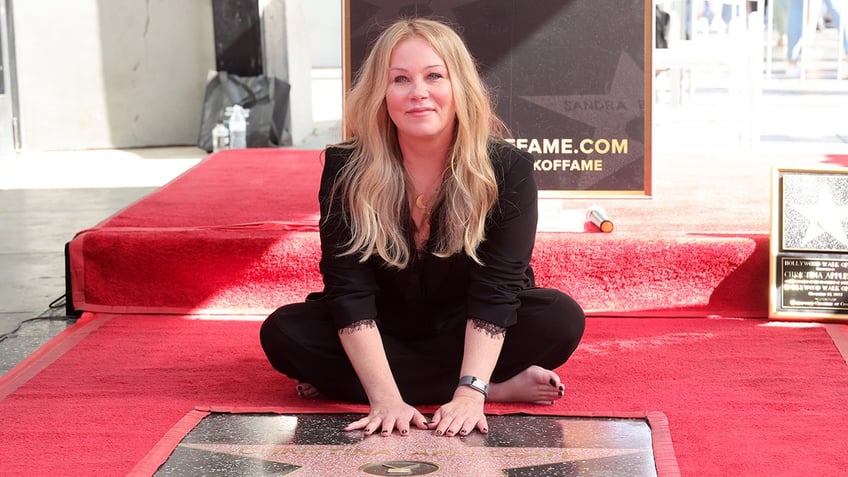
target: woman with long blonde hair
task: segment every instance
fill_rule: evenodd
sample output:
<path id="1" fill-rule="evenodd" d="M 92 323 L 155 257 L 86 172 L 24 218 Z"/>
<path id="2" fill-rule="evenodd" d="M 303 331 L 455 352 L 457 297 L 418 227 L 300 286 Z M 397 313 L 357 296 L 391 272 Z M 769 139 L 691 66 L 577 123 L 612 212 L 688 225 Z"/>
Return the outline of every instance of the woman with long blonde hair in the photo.
<path id="1" fill-rule="evenodd" d="M 319 194 L 323 292 L 311 294 L 305 302 L 282 306 L 264 322 L 260 337 L 268 359 L 277 370 L 296 380 L 298 393 L 304 397 L 319 396 L 370 404 L 370 413 L 345 428 L 372 433 L 408 435 L 411 426 L 449 436 L 488 431 L 485 401 L 553 402 L 564 396 L 564 386 L 555 370 L 569 358 L 581 339 L 585 322 L 583 311 L 573 299 L 558 290 L 536 287 L 530 265 L 537 221 L 537 196 L 531 157 L 503 141 L 504 125 L 497 117 L 475 63 L 460 36 L 450 27 L 434 20 L 412 19 L 395 22 L 380 34 L 362 66 L 345 104 L 345 124 L 352 139 L 327 149 Z M 441 405 L 429 420 L 413 406 L 426 403 Z"/>

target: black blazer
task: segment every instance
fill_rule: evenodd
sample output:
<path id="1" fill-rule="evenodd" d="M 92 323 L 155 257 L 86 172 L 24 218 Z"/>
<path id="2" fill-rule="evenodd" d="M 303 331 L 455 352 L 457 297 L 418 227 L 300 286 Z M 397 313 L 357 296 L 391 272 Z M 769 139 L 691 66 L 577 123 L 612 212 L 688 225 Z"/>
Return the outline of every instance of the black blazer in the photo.
<path id="1" fill-rule="evenodd" d="M 489 214 L 486 225 L 486 238 L 477 252 L 484 265 L 477 264 L 463 252 L 443 259 L 430 254 L 414 258 L 406 269 L 400 270 L 390 267 L 377 256 L 361 264 L 356 256 L 339 256 L 350 235 L 345 223 L 340 197 L 335 197 L 332 209 L 329 202 L 337 175 L 350 156 L 351 149 L 332 147 L 326 149 L 319 196 L 321 214 L 320 231 L 322 255 L 320 265 L 325 290 L 316 297 L 328 303 L 336 326 L 341 328 L 360 320 L 376 319 L 382 332 L 396 335 L 423 336 L 445 332 L 464 325 L 468 318 L 480 319 L 507 328 L 515 323 L 519 304 L 518 291 L 534 286 L 530 264 L 538 219 L 536 186 L 533 174 L 533 159 L 529 154 L 501 141 L 491 143 L 489 149 L 498 184 L 498 200 Z M 439 233 L 438 217 L 440 212 L 438 204 L 432 215 L 431 236 Z"/>

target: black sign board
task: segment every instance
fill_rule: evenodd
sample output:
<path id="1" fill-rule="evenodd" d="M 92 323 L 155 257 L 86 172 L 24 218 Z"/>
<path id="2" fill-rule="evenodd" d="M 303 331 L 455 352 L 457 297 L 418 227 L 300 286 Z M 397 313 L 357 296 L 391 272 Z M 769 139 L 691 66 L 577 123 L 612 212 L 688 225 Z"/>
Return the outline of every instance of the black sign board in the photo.
<path id="1" fill-rule="evenodd" d="M 612 0 L 538 0 L 531 2 L 515 0 L 445 0 L 437 2 L 422 2 L 387 0 L 346 0 L 343 18 L 345 46 L 344 72 L 347 89 L 373 40 L 386 25 L 399 18 L 426 17 L 441 19 L 457 28 L 477 60 L 484 78 L 495 96 L 498 113 L 510 129 L 515 145 L 530 152 L 535 158 L 536 177 L 541 197 L 596 196 L 643 196 L 651 194 L 651 73 L 650 61 L 653 13 L 651 2 Z"/>
<path id="2" fill-rule="evenodd" d="M 772 231 L 770 239 L 770 318 L 801 320 L 848 320 L 848 218 L 848 170 L 804 169 L 790 169 L 776 168 L 773 174 L 772 195 Z"/>

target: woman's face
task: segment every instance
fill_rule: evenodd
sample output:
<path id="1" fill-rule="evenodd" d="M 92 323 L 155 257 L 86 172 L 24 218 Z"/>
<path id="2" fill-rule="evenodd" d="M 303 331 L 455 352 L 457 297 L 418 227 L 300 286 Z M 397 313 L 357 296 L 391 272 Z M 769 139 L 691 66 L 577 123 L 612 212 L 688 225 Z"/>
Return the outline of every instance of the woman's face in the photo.
<path id="1" fill-rule="evenodd" d="M 428 140 L 443 140 L 449 142 L 452 138 L 455 119 L 455 107 L 453 99 L 452 86 L 448 70 L 443 60 L 424 39 L 416 37 L 400 41 L 392 52 L 389 65 L 389 79 L 386 95 L 387 112 L 398 129 L 398 142 Z"/>

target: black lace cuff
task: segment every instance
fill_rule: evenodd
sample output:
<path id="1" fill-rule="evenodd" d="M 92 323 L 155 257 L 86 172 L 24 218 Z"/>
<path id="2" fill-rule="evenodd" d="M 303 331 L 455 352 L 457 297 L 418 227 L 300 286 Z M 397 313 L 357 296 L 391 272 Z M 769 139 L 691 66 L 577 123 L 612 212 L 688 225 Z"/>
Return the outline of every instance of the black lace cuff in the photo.
<path id="1" fill-rule="evenodd" d="M 338 334 L 351 334 L 358 331 L 369 328 L 377 328 L 376 320 L 372 319 L 364 319 L 352 323 L 338 330 Z"/>
<path id="2" fill-rule="evenodd" d="M 506 334 L 506 328 L 494 324 L 480 319 L 471 318 L 472 325 L 474 329 L 479 330 L 484 332 L 494 339 L 504 339 Z"/>

